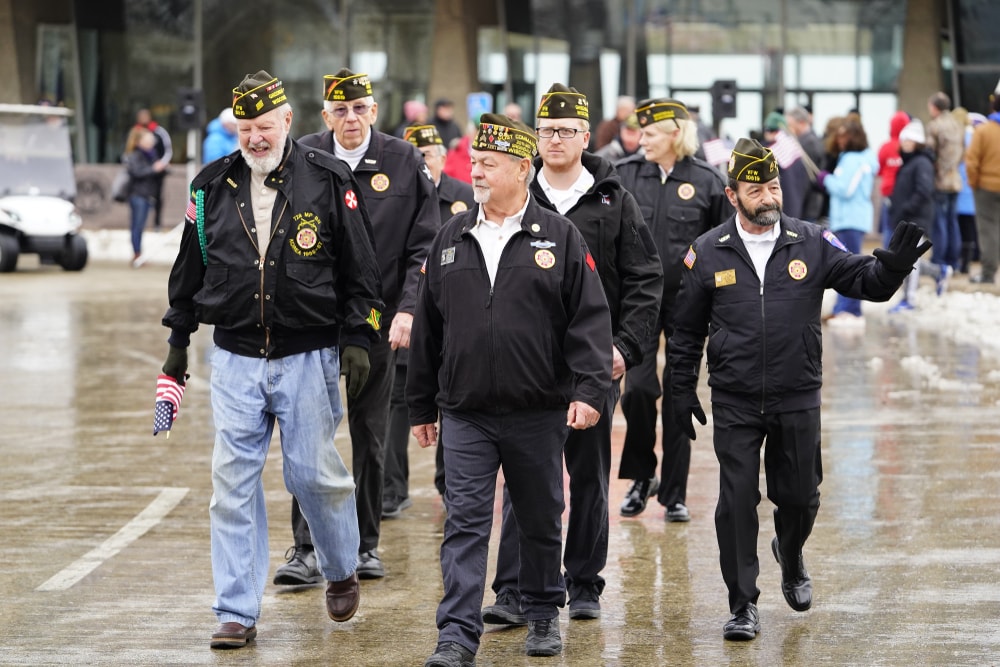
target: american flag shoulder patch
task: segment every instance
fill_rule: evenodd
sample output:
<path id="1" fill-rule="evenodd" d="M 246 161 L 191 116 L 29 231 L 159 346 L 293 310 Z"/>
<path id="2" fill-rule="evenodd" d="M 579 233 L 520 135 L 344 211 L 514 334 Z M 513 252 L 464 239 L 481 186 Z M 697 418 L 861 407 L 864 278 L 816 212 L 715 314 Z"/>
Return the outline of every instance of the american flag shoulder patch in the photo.
<path id="1" fill-rule="evenodd" d="M 850 251 L 831 230 L 824 230 L 822 233 L 823 238 L 831 245 L 840 250 L 844 252 L 850 252 Z"/>
<path id="2" fill-rule="evenodd" d="M 696 254 L 694 250 L 693 251 L 693 246 L 689 246 L 689 249 L 685 256 L 683 260 L 684 265 L 689 269 L 693 269 L 696 259 Z"/>
<path id="3" fill-rule="evenodd" d="M 185 214 L 185 218 L 188 223 L 195 224 L 197 217 L 197 207 L 194 195 L 189 200 L 189 202 Z"/>

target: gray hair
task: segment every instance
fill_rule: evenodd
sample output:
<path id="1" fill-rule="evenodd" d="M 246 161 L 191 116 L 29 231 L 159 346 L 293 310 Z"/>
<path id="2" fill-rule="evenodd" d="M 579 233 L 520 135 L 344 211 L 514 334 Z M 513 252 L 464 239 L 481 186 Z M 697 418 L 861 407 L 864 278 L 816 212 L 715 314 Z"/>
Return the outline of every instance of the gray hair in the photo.
<path id="1" fill-rule="evenodd" d="M 797 106 L 787 112 L 786 116 L 789 117 L 798 122 L 808 123 L 810 119 L 808 111 L 801 106 Z"/>

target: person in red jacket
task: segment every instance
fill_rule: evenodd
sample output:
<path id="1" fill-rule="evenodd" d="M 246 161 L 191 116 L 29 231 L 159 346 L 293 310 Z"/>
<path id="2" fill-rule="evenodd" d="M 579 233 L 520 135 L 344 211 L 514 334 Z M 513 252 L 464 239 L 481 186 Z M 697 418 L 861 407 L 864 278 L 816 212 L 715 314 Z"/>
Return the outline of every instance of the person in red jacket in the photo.
<path id="1" fill-rule="evenodd" d="M 880 214 L 880 230 L 883 235 L 883 242 L 888 244 L 888 239 L 891 235 L 889 219 L 890 198 L 894 188 L 896 175 L 902 163 L 899 147 L 899 135 L 902 130 L 911 120 L 910 115 L 904 111 L 898 111 L 890 118 L 890 138 L 879 147 L 878 156 L 879 169 L 878 173 L 882 203 Z"/>

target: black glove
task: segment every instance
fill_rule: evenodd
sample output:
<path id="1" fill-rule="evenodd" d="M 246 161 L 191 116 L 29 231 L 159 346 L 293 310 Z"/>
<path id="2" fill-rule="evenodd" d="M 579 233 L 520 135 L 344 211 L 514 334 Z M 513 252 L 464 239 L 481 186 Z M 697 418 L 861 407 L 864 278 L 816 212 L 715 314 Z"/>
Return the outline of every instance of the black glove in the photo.
<path id="1" fill-rule="evenodd" d="M 674 395 L 672 398 L 672 405 L 675 422 L 688 437 L 692 440 L 696 440 L 696 434 L 693 422 L 694 417 L 703 425 L 707 425 L 707 419 L 696 394 L 691 393 L 678 396 Z"/>
<path id="2" fill-rule="evenodd" d="M 162 368 L 163 373 L 175 379 L 179 385 L 185 385 L 188 362 L 187 349 L 176 347 L 170 344 L 168 354 L 165 362 Z"/>
<path id="3" fill-rule="evenodd" d="M 348 345 L 341 350 L 341 374 L 347 375 L 347 394 L 350 399 L 356 398 L 367 381 L 370 370 L 369 352 L 360 346 Z"/>
<path id="4" fill-rule="evenodd" d="M 876 248 L 873 253 L 887 268 L 895 272 L 904 273 L 911 271 L 918 258 L 933 246 L 930 240 L 920 241 L 924 234 L 923 230 L 916 224 L 902 220 L 894 231 L 890 240 L 888 249 Z"/>

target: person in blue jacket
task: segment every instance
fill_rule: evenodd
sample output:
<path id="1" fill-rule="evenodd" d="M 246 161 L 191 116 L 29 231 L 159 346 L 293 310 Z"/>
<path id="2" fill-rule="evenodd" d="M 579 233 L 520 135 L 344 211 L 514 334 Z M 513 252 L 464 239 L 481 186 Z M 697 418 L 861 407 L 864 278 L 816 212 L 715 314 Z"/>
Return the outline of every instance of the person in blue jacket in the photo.
<path id="1" fill-rule="evenodd" d="M 858 116 L 849 116 L 837 132 L 836 141 L 840 154 L 833 173 L 820 173 L 821 184 L 830 196 L 829 228 L 852 253 L 860 253 L 865 234 L 871 231 L 874 212 L 871 196 L 875 176 L 879 168 L 877 156 L 869 147 L 865 131 Z M 838 294 L 830 320 L 846 324 L 863 324 L 860 299 Z"/>
<path id="2" fill-rule="evenodd" d="M 226 108 L 214 119 L 208 124 L 206 136 L 203 142 L 202 160 L 205 165 L 237 150 L 238 146 L 237 127 L 236 120 L 231 108 Z"/>

